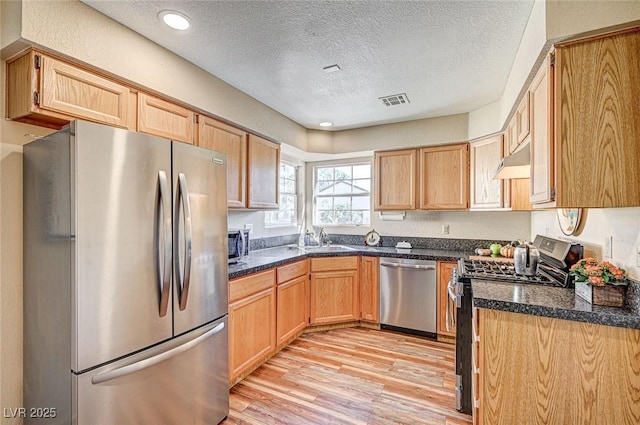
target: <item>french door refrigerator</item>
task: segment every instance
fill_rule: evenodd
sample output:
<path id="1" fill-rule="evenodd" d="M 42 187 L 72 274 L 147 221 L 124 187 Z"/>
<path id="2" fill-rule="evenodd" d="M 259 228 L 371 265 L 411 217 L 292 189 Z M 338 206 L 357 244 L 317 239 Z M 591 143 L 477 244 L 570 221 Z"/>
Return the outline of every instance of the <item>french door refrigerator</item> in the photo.
<path id="1" fill-rule="evenodd" d="M 148 135 L 75 120 L 63 129 L 24 146 L 24 395 L 26 423 L 97 425 L 150 424 L 217 424 L 228 415 L 227 247 L 226 155 Z"/>

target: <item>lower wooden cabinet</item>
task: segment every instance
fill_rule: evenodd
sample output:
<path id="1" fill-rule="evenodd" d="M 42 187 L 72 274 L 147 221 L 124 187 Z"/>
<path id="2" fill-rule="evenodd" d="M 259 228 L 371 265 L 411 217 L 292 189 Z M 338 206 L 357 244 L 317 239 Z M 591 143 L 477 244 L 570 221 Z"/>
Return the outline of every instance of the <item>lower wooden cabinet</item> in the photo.
<path id="1" fill-rule="evenodd" d="M 477 379 L 479 400 L 477 412 L 479 423 L 495 425 L 532 424 L 605 424 L 628 425 L 640 423 L 640 366 L 640 330 L 601 325 L 486 309 L 481 309 L 475 313 L 479 315 L 478 369 Z"/>
<path id="2" fill-rule="evenodd" d="M 457 262 L 439 261 L 438 266 L 437 286 L 438 294 L 437 306 L 438 310 L 437 321 L 438 321 L 437 330 L 437 334 L 449 337 L 456 337 L 456 331 L 455 326 L 448 331 L 446 327 L 446 310 L 448 299 L 447 286 L 451 277 L 452 270 L 457 267 Z M 456 312 L 454 308 L 453 314 L 455 318 Z"/>
<path id="3" fill-rule="evenodd" d="M 275 275 L 274 269 L 259 273 L 238 279 L 229 282 L 230 289 L 229 320 L 229 379 L 232 384 L 244 373 L 261 362 L 265 358 L 275 352 L 276 346 L 276 298 Z"/>
<path id="4" fill-rule="evenodd" d="M 360 263 L 360 320 L 378 323 L 379 321 L 379 258 L 362 256 Z"/>
<path id="5" fill-rule="evenodd" d="M 358 256 L 352 257 L 311 258 L 310 303 L 310 324 L 326 324 L 359 320 Z"/>
<path id="6" fill-rule="evenodd" d="M 277 273 L 278 277 L 277 294 L 277 346 L 285 343 L 301 331 L 307 326 L 309 314 L 308 301 L 309 286 L 308 271 L 308 260 L 298 262 L 278 268 Z"/>

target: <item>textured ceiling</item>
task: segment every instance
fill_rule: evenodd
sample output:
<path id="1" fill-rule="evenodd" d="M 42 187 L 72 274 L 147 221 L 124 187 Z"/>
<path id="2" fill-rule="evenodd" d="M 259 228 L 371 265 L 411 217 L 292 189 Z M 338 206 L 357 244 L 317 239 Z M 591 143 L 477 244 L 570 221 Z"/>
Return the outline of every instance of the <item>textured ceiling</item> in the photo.
<path id="1" fill-rule="evenodd" d="M 227 1 L 140 1 L 82 0 L 88 5 L 188 60 L 307 128 L 317 128 L 320 121 L 332 121 L 336 130 L 468 112 L 498 99 L 501 95 L 533 4 L 533 0 L 484 1 Z M 178 10 L 191 18 L 191 28 L 183 33 L 168 29 L 158 20 L 158 13 L 166 9 Z M 386 108 L 379 97 L 406 92 L 410 103 Z M 340 65 L 340 72 L 325 73 L 322 68 L 335 64 Z"/>

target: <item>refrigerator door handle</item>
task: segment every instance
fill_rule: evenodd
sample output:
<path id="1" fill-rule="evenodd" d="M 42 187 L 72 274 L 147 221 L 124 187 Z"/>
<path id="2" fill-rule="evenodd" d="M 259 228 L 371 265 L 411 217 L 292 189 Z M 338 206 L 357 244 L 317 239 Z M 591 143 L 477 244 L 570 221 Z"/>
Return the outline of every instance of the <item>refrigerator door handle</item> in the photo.
<path id="1" fill-rule="evenodd" d="M 179 255 L 176 255 L 177 267 L 177 272 L 180 290 L 179 297 L 179 309 L 182 310 L 186 308 L 188 296 L 191 270 L 192 244 L 192 235 L 191 214 L 189 196 L 186 177 L 184 173 L 179 173 L 178 178 L 178 202 L 181 203 L 184 217 L 184 233 L 185 259 L 184 270 L 182 271 Z M 176 217 L 176 224 L 177 222 L 179 217 Z M 178 229 L 177 224 L 175 229 Z"/>
<path id="2" fill-rule="evenodd" d="M 158 244 L 157 248 L 158 264 L 158 275 L 160 294 L 159 316 L 164 317 L 167 313 L 170 293 L 171 273 L 172 241 L 171 243 L 171 220 L 168 182 L 165 170 L 158 170 L 159 198 L 157 220 Z"/>
<path id="3" fill-rule="evenodd" d="M 162 353 L 136 362 L 113 370 L 95 375 L 91 380 L 92 384 L 96 385 L 102 383 L 130 374 L 137 372 L 167 360 L 180 354 L 198 345 L 224 329 L 225 323 L 223 322 L 201 335 L 183 344 Z"/>

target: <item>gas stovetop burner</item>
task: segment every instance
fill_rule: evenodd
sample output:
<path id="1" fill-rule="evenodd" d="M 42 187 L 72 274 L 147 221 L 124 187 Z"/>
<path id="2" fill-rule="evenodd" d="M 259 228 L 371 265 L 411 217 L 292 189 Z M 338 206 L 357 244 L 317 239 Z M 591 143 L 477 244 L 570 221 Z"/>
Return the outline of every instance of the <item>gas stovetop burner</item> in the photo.
<path id="1" fill-rule="evenodd" d="M 532 284 L 555 286 L 564 286 L 564 282 L 546 274 L 543 269 L 535 276 L 530 276 L 520 275 L 515 272 L 515 268 L 512 263 L 490 260 L 463 260 L 461 270 L 462 277 L 477 279 L 484 279 L 515 283 Z"/>

